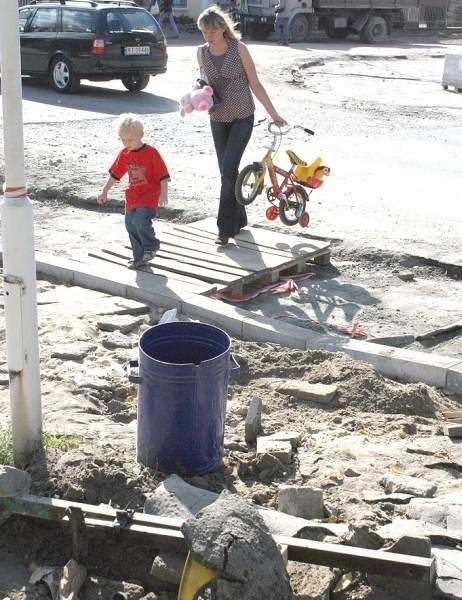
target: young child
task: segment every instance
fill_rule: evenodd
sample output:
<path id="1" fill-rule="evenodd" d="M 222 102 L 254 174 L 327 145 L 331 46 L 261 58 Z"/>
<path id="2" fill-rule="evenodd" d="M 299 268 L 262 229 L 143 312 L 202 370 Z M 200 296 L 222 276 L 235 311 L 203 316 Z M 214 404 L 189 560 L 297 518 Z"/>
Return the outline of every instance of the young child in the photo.
<path id="1" fill-rule="evenodd" d="M 128 262 L 128 268 L 135 269 L 146 264 L 153 259 L 161 244 L 155 235 L 152 220 L 156 215 L 157 208 L 167 204 L 169 174 L 166 166 L 159 152 L 153 147 L 143 142 L 144 129 L 141 120 L 134 114 L 127 113 L 120 115 L 118 122 L 118 133 L 124 147 L 119 153 L 109 170 L 109 177 L 97 199 L 98 204 L 107 203 L 109 190 L 128 172 L 128 186 L 125 190 L 125 225 L 128 233 L 133 254 L 133 258 Z"/>

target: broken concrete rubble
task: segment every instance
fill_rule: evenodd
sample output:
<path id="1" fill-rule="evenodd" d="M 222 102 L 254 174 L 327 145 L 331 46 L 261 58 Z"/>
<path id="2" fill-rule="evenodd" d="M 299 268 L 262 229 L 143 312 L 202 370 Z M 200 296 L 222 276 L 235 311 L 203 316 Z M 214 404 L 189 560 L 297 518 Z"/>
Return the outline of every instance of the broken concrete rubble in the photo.
<path id="1" fill-rule="evenodd" d="M 182 529 L 187 544 L 196 560 L 215 571 L 218 577 L 216 584 L 217 596 L 221 600 L 262 600 L 291 600 L 293 596 L 282 556 L 267 527 L 260 515 L 250 503 L 228 492 L 224 491 L 216 501 L 183 524 Z"/>
<path id="2" fill-rule="evenodd" d="M 437 489 L 437 485 L 432 482 L 420 478 L 408 476 L 388 474 L 381 479 L 379 483 L 382 485 L 387 493 L 398 493 L 409 494 L 414 496 L 433 497 Z"/>
<path id="3" fill-rule="evenodd" d="M 24 494 L 28 494 L 31 486 L 32 478 L 28 472 L 8 466 L 0 465 L 0 496 L 12 496 Z"/>

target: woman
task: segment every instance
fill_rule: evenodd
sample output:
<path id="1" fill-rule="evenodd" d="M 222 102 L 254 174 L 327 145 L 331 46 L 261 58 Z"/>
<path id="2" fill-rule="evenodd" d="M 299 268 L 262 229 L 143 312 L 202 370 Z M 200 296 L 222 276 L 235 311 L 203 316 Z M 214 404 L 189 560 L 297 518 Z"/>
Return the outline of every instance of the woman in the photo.
<path id="1" fill-rule="evenodd" d="M 210 113 L 211 129 L 221 174 L 221 187 L 217 222 L 218 230 L 217 244 L 224 245 L 242 229 L 247 223 L 246 209 L 237 203 L 234 191 L 240 160 L 252 133 L 255 107 L 252 94 L 259 100 L 277 126 L 283 126 L 285 121 L 276 111 L 257 75 L 254 63 L 246 46 L 237 37 L 232 20 L 216 6 L 211 6 L 200 14 L 196 24 L 202 32 L 206 43 L 198 47 L 197 57 L 202 77 L 213 87 L 219 99 L 218 105 Z"/>

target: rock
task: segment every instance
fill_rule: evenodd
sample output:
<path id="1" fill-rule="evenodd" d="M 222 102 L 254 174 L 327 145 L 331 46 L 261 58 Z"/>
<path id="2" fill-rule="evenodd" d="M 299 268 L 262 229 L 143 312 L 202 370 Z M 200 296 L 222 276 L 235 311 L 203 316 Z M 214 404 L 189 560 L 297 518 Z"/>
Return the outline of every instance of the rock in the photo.
<path id="1" fill-rule="evenodd" d="M 288 464 L 291 462 L 292 454 L 292 446 L 290 442 L 286 441 L 280 441 L 273 439 L 268 439 L 265 437 L 257 437 L 257 456 L 263 454 L 270 454 L 276 457 L 284 464 Z"/>
<path id="2" fill-rule="evenodd" d="M 182 575 L 186 559 L 185 555 L 174 552 L 164 551 L 157 555 L 153 561 L 150 573 L 156 579 L 169 583 L 178 584 L 181 580 Z"/>
<path id="3" fill-rule="evenodd" d="M 25 494 L 29 494 L 32 480 L 30 474 L 25 471 L 8 466 L 0 465 L 0 496 L 13 496 Z"/>
<path id="4" fill-rule="evenodd" d="M 114 315 L 109 318 L 97 320 L 97 326 L 101 331 L 112 332 L 117 330 L 125 334 L 137 330 L 144 323 L 144 319 L 141 317 L 133 317 L 129 315 Z"/>
<path id="5" fill-rule="evenodd" d="M 420 478 L 403 475 L 385 475 L 379 482 L 384 488 L 387 493 L 397 493 L 410 494 L 414 496 L 430 497 L 434 496 L 438 486 L 432 482 Z"/>
<path id="6" fill-rule="evenodd" d="M 363 493 L 363 499 L 366 503 L 371 504 L 375 504 L 385 502 L 389 502 L 395 504 L 408 504 L 413 497 L 415 497 L 410 494 L 397 493 L 383 494 L 367 491 Z"/>
<path id="7" fill-rule="evenodd" d="M 181 528 L 187 544 L 196 559 L 216 572 L 219 578 L 216 583 L 217 595 L 221 600 L 253 600 L 258 597 L 267 600 L 291 600 L 293 596 L 282 556 L 274 540 L 259 513 L 249 502 L 225 491 L 220 496 L 216 502 L 201 511 L 196 518 L 188 519 Z"/>
<path id="8" fill-rule="evenodd" d="M 420 536 L 404 536 L 387 546 L 384 550 L 395 553 L 404 554 L 415 556 L 427 557 L 427 558 L 431 557 L 432 546 L 428 537 Z"/>
<path id="9" fill-rule="evenodd" d="M 245 421 L 245 441 L 249 444 L 253 444 L 257 441 L 257 437 L 261 430 L 261 422 L 262 400 L 255 397 L 250 400 L 248 411 Z"/>
<path id="10" fill-rule="evenodd" d="M 448 515 L 462 514 L 462 493 L 458 492 L 453 492 L 430 499 L 416 498 L 412 499 L 407 510 L 407 516 L 411 519 L 419 519 L 423 521 L 444 527 L 447 523 Z"/>
<path id="11" fill-rule="evenodd" d="M 436 581 L 435 586 L 440 597 L 450 600 L 462 600 L 462 552 L 458 549 L 445 546 L 434 545 L 432 551 L 435 558 L 436 568 Z"/>
<path id="12" fill-rule="evenodd" d="M 53 351 L 51 354 L 51 358 L 57 358 L 63 360 L 68 360 L 81 361 L 97 348 L 97 346 L 93 344 L 80 343 L 76 343 L 67 345 L 66 346 Z"/>
<path id="13" fill-rule="evenodd" d="M 289 561 L 287 568 L 294 593 L 296 599 L 307 600 L 329 600 L 331 591 L 335 586 L 338 576 L 332 569 L 324 566 L 305 564 Z"/>
<path id="14" fill-rule="evenodd" d="M 283 485 L 279 487 L 278 502 L 278 510 L 294 516 L 310 519 L 324 518 L 323 494 L 322 490 L 313 488 L 306 486 Z"/>
<path id="15" fill-rule="evenodd" d="M 381 548 L 383 544 L 383 539 L 372 530 L 369 524 L 363 523 L 352 527 L 352 530 L 345 537 L 345 544 L 361 548 L 371 549 L 375 550 Z"/>
<path id="16" fill-rule="evenodd" d="M 125 348 L 132 348 L 133 344 L 130 338 L 118 331 L 111 333 L 105 337 L 102 341 L 102 345 L 108 349 Z"/>
<path id="17" fill-rule="evenodd" d="M 78 597 L 87 600 L 140 600 L 145 594 L 144 589 L 140 586 L 136 584 L 122 581 L 111 580 L 103 577 L 89 576 L 86 580 L 81 589 L 81 593 Z"/>
<path id="18" fill-rule="evenodd" d="M 277 385 L 276 390 L 280 393 L 290 395 L 300 399 L 318 402 L 323 404 L 327 404 L 331 402 L 337 392 L 338 387 L 334 384 L 327 384 L 317 383 L 313 384 L 305 381 L 299 381 L 285 380 Z"/>
<path id="19" fill-rule="evenodd" d="M 459 536 L 445 528 L 431 523 L 415 519 L 395 518 L 392 522 L 378 528 L 375 532 L 384 540 L 397 540 L 402 537 L 408 535 L 414 537 L 424 536 L 430 539 L 432 543 L 446 544 L 454 545 L 458 544 L 461 540 Z"/>
<path id="20" fill-rule="evenodd" d="M 241 452 L 248 452 L 248 450 L 247 446 L 243 443 L 231 437 L 224 437 L 224 439 L 223 444 L 225 449 L 230 450 Z"/>
<path id="21" fill-rule="evenodd" d="M 301 434 L 297 432 L 293 431 L 282 431 L 264 436 L 264 440 L 270 440 L 279 441 L 290 442 L 293 450 L 296 450 L 300 442 Z"/>
<path id="22" fill-rule="evenodd" d="M 344 471 L 344 476 L 349 477 L 358 477 L 362 474 L 350 467 L 347 467 Z"/>
<path id="23" fill-rule="evenodd" d="M 397 274 L 398 278 L 405 282 L 410 282 L 415 280 L 415 275 L 413 272 L 409 271 L 402 271 Z"/>
<path id="24" fill-rule="evenodd" d="M 299 472 L 302 477 L 311 477 L 319 468 L 318 464 L 322 458 L 317 454 L 310 452 L 299 452 L 298 456 L 299 462 Z"/>

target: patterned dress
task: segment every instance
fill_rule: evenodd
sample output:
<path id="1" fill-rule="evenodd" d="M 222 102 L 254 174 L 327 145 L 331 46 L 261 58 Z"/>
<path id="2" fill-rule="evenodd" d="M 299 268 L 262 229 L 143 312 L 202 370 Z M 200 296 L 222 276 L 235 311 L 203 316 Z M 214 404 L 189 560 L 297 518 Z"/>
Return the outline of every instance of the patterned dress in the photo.
<path id="1" fill-rule="evenodd" d="M 251 116 L 255 110 L 255 106 L 244 68 L 238 52 L 238 40 L 228 40 L 228 47 L 225 53 L 219 56 L 212 55 L 206 43 L 200 47 L 200 61 L 202 75 L 213 88 L 218 95 L 221 104 L 210 114 L 211 121 L 224 122 L 230 122 Z"/>

